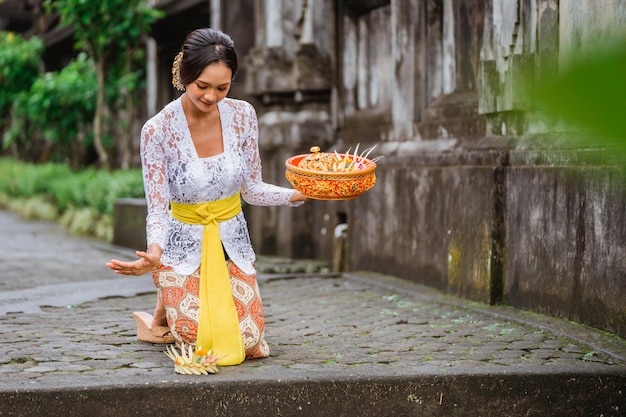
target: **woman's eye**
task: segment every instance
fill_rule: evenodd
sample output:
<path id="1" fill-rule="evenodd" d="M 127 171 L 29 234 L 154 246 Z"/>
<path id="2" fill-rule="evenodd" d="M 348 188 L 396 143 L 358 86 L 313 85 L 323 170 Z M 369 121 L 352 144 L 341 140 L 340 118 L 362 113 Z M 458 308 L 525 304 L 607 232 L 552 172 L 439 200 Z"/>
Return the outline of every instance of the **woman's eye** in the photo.
<path id="1" fill-rule="evenodd" d="M 217 89 L 221 92 L 223 92 L 227 90 L 227 87 L 220 87 Z"/>

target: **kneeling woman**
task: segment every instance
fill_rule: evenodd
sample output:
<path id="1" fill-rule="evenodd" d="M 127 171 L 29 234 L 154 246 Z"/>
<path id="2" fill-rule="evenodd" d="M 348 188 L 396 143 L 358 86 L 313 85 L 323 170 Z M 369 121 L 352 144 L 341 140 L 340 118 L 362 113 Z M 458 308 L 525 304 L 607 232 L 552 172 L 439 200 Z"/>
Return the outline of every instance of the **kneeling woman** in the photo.
<path id="1" fill-rule="evenodd" d="M 147 251 L 137 251 L 138 259 L 129 263 L 113 259 L 106 265 L 118 274 L 139 275 L 152 272 L 158 295 L 154 314 L 135 312 L 139 340 L 154 343 L 179 343 L 193 344 L 222 358 L 218 365 L 237 365 L 247 358 L 268 357 L 269 349 L 264 340 L 264 315 L 256 281 L 255 258 L 241 206 L 241 197 L 250 205 L 300 205 L 307 198 L 297 191 L 263 182 L 258 144 L 258 128 L 256 112 L 250 103 L 226 97 L 238 68 L 234 43 L 228 35 L 214 29 L 199 29 L 189 34 L 174 62 L 172 70 L 174 87 L 184 91 L 182 96 L 167 105 L 144 125 L 141 135 L 141 153 L 145 192 L 148 207 L 147 226 Z"/>

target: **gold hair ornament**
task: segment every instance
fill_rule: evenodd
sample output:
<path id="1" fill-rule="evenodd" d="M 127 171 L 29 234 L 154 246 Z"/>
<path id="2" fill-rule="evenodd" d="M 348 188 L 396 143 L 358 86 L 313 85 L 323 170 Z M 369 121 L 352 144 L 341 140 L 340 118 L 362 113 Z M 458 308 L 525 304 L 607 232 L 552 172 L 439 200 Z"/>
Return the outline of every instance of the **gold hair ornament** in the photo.
<path id="1" fill-rule="evenodd" d="M 185 91 L 185 88 L 180 81 L 180 64 L 182 60 L 183 56 L 183 52 L 182 51 L 177 54 L 174 60 L 171 72 L 172 72 L 172 83 L 175 88 L 180 91 Z"/>

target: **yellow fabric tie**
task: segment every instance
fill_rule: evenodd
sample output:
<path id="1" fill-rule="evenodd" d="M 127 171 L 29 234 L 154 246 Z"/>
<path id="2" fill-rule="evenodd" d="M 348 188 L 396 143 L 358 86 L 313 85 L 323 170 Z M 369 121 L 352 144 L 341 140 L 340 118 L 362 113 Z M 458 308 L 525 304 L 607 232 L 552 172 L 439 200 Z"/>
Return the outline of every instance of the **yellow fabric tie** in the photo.
<path id="1" fill-rule="evenodd" d="M 200 305 L 196 349 L 207 351 L 212 350 L 212 354 L 222 358 L 217 365 L 236 365 L 242 363 L 245 358 L 245 350 L 239 324 L 238 317 L 233 298 L 230 277 L 227 269 L 219 232 L 219 223 L 235 217 L 242 210 L 241 205 L 240 192 L 221 200 L 196 204 L 186 204 L 171 202 L 171 212 L 173 217 L 178 220 L 189 224 L 204 224 L 200 270 L 199 301 Z"/>

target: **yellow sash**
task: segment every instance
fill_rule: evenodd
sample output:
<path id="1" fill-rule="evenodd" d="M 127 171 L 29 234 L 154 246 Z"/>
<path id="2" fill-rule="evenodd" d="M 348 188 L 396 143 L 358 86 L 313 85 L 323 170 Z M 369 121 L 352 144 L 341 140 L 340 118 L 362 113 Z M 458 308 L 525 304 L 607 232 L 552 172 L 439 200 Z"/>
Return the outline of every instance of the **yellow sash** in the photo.
<path id="1" fill-rule="evenodd" d="M 238 192 L 232 196 L 218 201 L 195 204 L 184 204 L 171 202 L 172 216 L 178 220 L 190 224 L 204 224 L 200 273 L 199 299 L 200 305 L 196 349 L 206 351 L 212 350 L 212 354 L 223 357 L 217 365 L 236 365 L 242 363 L 245 358 L 245 350 L 232 294 L 232 288 L 220 239 L 218 222 L 222 222 L 234 217 L 242 210 L 241 205 L 240 193 Z"/>

